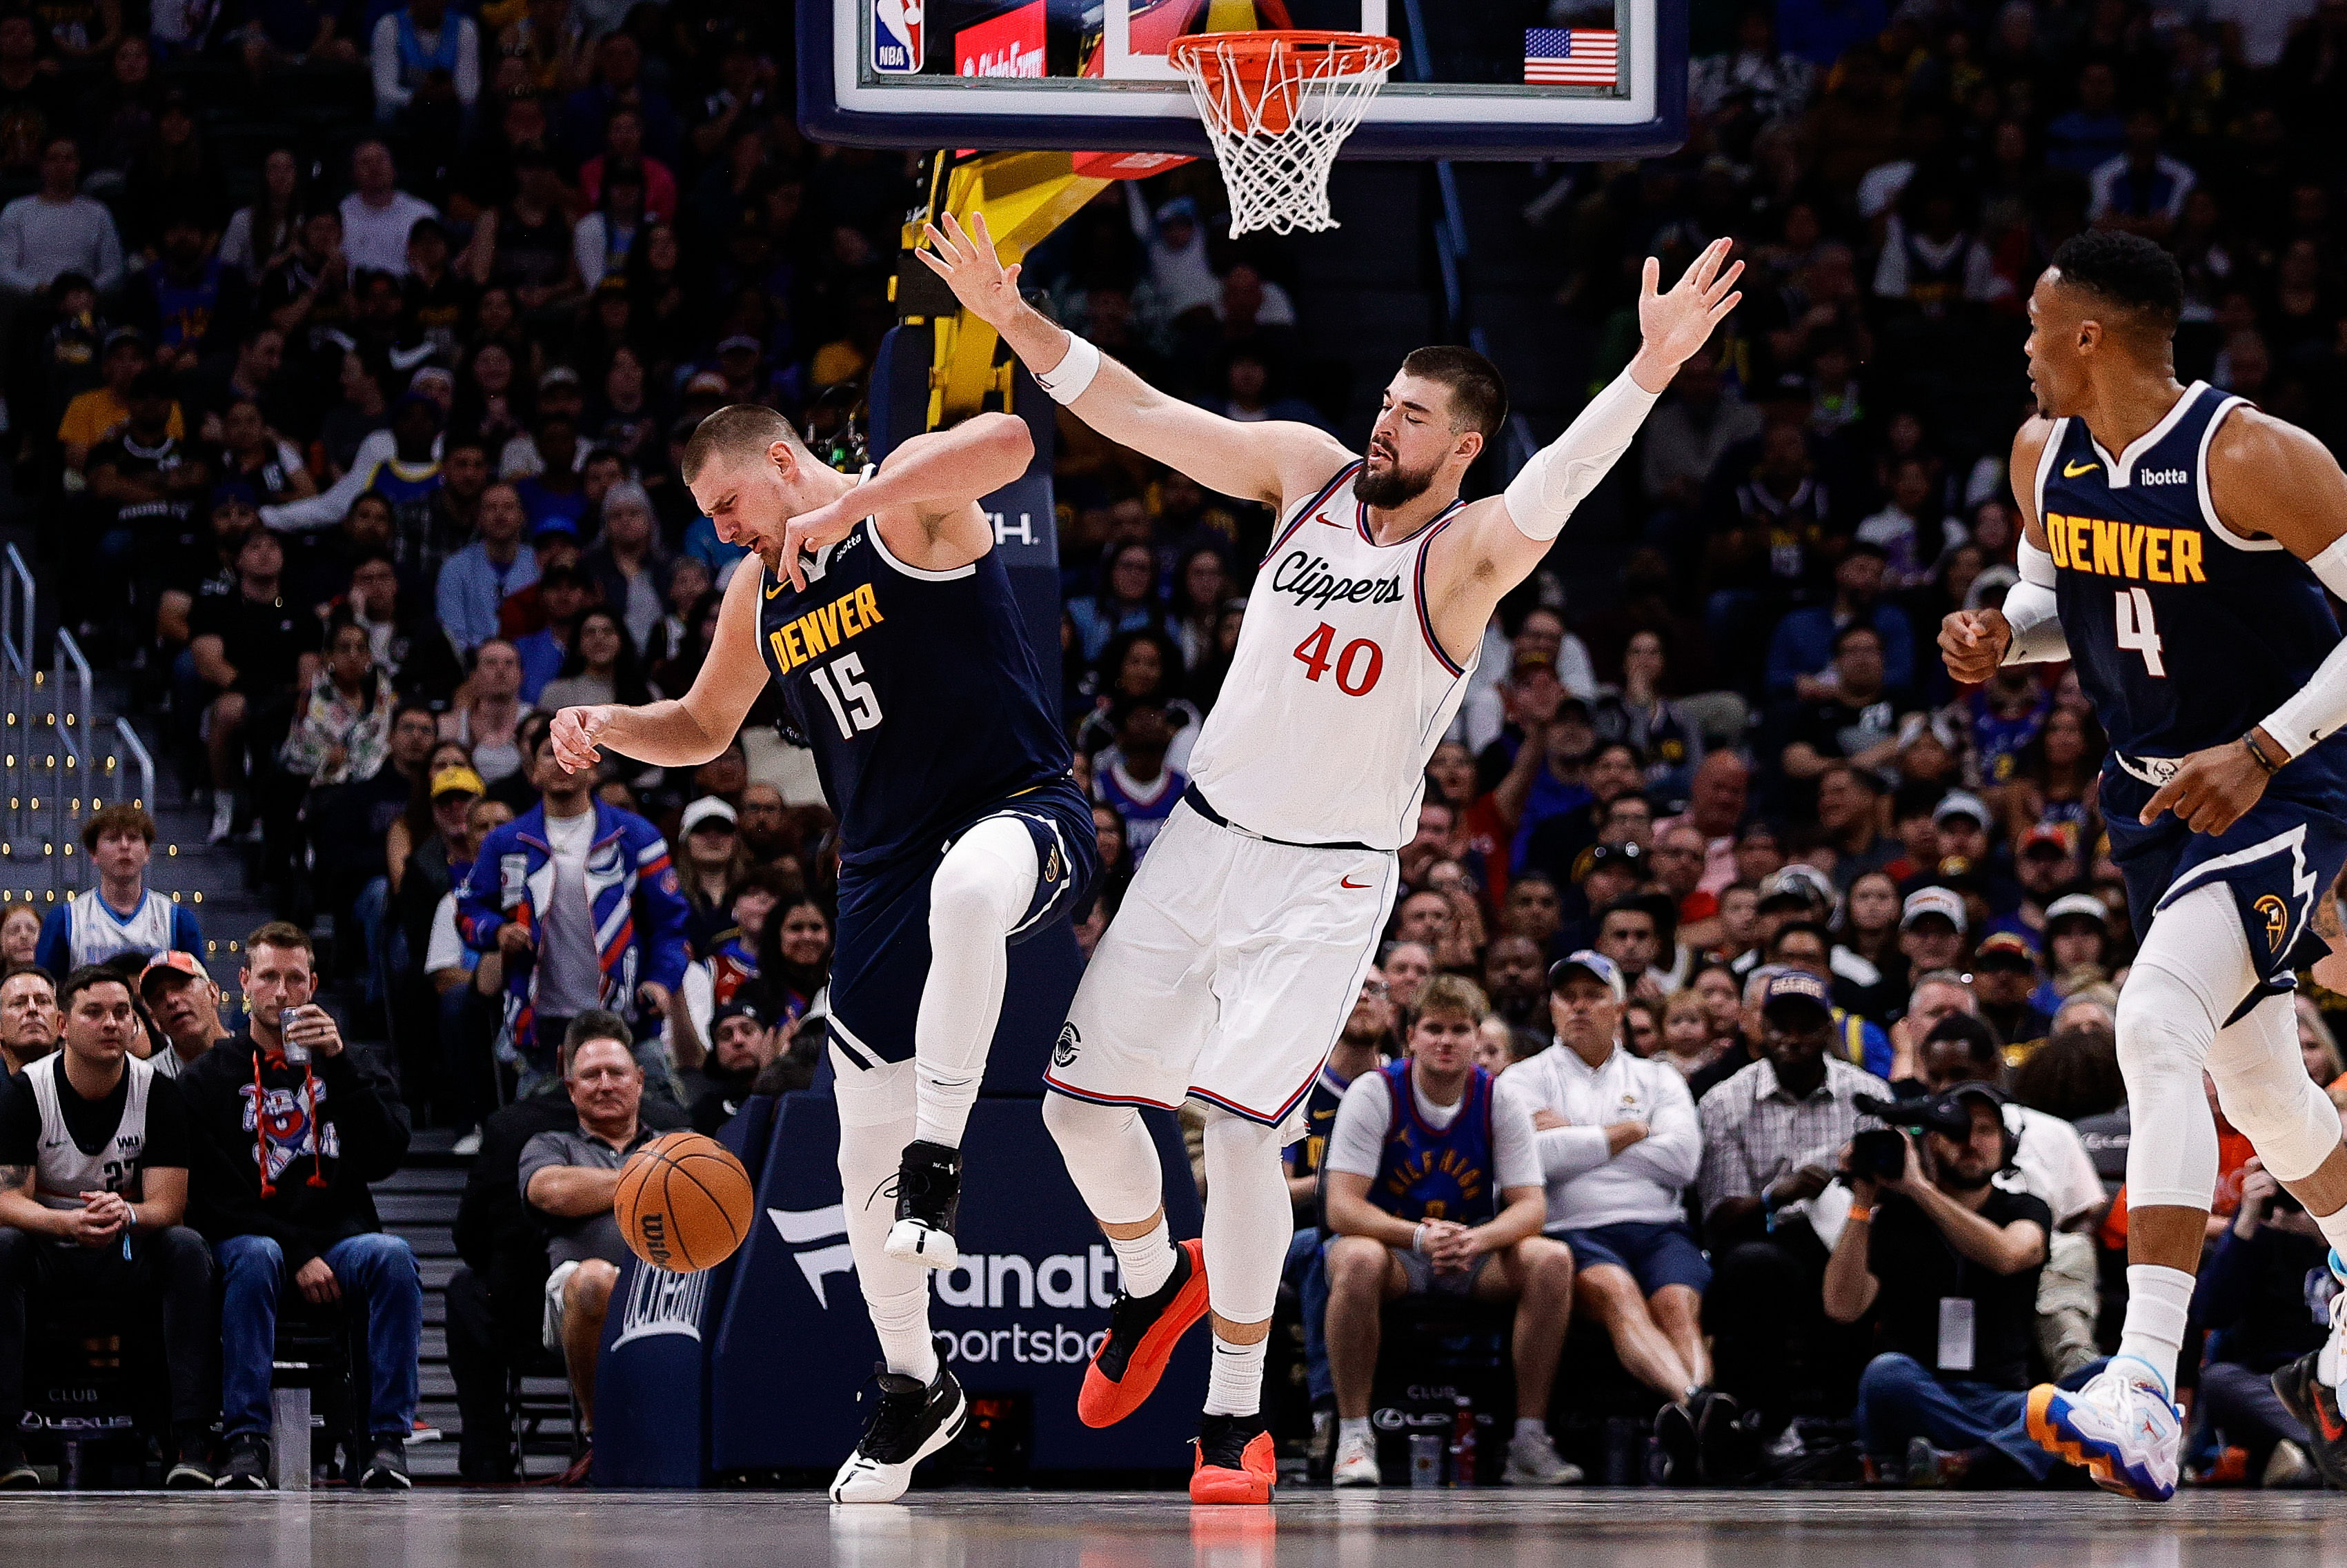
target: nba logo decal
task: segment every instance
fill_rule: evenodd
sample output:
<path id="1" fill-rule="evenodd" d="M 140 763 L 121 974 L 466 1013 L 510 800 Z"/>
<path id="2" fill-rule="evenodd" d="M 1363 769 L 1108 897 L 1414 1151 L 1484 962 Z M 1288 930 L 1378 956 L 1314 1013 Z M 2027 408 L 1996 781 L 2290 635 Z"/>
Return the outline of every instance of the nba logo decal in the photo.
<path id="1" fill-rule="evenodd" d="M 873 0 L 872 67 L 876 73 L 910 75 L 919 72 L 923 65 L 924 0 Z"/>

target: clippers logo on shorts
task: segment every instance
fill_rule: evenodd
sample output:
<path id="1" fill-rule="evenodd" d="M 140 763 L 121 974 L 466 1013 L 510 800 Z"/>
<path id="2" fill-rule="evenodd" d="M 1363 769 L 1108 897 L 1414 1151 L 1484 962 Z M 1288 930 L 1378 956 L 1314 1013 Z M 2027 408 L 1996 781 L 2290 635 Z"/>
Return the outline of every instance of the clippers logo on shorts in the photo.
<path id="1" fill-rule="evenodd" d="M 2257 898 L 2252 908 L 2263 918 L 2270 951 L 2279 951 L 2291 925 L 2291 915 L 2282 900 L 2275 895 L 2269 894 Z"/>
<path id="2" fill-rule="evenodd" d="M 1058 1037 L 1052 1054 L 1054 1066 L 1064 1068 L 1073 1063 L 1077 1057 L 1081 1045 L 1081 1034 L 1076 1025 L 1071 1022 L 1064 1024 Z"/>
<path id="3" fill-rule="evenodd" d="M 923 0 L 873 0 L 872 67 L 876 73 L 907 75 L 918 73 L 923 66 L 925 25 Z"/>
<path id="4" fill-rule="evenodd" d="M 679 1274 L 641 1266 L 635 1271 L 621 1313 L 620 1331 L 613 1344 L 613 1350 L 635 1340 L 664 1336 L 679 1336 L 701 1340 L 700 1324 L 709 1288 L 710 1272 L 705 1270 Z"/>
<path id="5" fill-rule="evenodd" d="M 874 586 L 866 583 L 768 632 L 768 641 L 778 673 L 784 675 L 824 655 L 886 620 L 877 606 Z"/>
<path id="6" fill-rule="evenodd" d="M 257 1128 L 267 1148 L 267 1175 L 273 1182 L 298 1158 L 307 1160 L 313 1152 L 329 1160 L 339 1159 L 339 1137 L 332 1122 L 322 1122 L 316 1133 L 319 1143 L 313 1147 L 311 1109 L 305 1099 L 323 1108 L 329 1092 L 324 1081 L 315 1081 L 307 1091 L 272 1087 L 265 1090 Z M 238 1092 L 242 1104 L 242 1127 L 247 1133 L 256 1131 L 253 1085 L 240 1084 Z"/>
<path id="7" fill-rule="evenodd" d="M 1481 1223 L 1496 1214 L 1491 1128 L 1492 1078 L 1483 1068 L 1474 1069 L 1459 1112 L 1447 1128 L 1435 1129 L 1419 1115 L 1410 1081 L 1410 1063 L 1402 1060 L 1379 1070 L 1390 1094 L 1392 1115 L 1369 1197 L 1377 1206 L 1406 1221 L 1447 1220 L 1467 1224 Z"/>

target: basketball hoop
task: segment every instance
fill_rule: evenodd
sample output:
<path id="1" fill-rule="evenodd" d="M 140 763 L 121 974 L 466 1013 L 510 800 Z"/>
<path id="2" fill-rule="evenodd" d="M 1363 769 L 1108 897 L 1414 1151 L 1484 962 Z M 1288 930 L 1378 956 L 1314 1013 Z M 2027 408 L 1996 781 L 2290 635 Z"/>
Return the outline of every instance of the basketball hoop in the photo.
<path id="1" fill-rule="evenodd" d="M 1231 200 L 1233 237 L 1257 229 L 1321 231 L 1339 226 L 1328 210 L 1327 188 L 1334 159 L 1400 55 L 1394 38 L 1358 33 L 1277 30 L 1188 35 L 1174 40 L 1167 49 L 1167 61 L 1186 77 L 1221 166 Z"/>

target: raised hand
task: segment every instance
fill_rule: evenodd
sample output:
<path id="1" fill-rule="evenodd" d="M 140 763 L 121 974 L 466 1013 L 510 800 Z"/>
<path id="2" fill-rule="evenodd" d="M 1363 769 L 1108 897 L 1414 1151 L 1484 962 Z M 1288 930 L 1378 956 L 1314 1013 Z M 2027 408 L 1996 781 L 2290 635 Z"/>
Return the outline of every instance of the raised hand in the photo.
<path id="1" fill-rule="evenodd" d="M 1734 241 L 1724 238 L 1706 247 L 1668 292 L 1660 292 L 1660 261 L 1649 255 L 1643 266 L 1638 314 L 1644 342 L 1639 358 L 1659 381 L 1641 373 L 1636 379 L 1649 391 L 1661 391 L 1679 364 L 1701 348 L 1716 326 L 1741 302 L 1741 293 L 1732 289 L 1745 263 L 1727 261 Z"/>
<path id="2" fill-rule="evenodd" d="M 971 228 L 966 231 L 950 212 L 942 216 L 943 232 L 936 223 L 924 226 L 928 249 L 917 249 L 916 253 L 929 269 L 945 280 L 961 304 L 980 319 L 999 328 L 1022 303 L 1018 284 L 1022 267 L 1016 263 L 1005 270 L 999 261 L 983 214 L 974 213 Z"/>
<path id="3" fill-rule="evenodd" d="M 787 520 L 780 554 L 779 569 L 787 577 L 794 588 L 803 591 L 806 585 L 804 563 L 805 556 L 840 540 L 873 509 L 870 497 L 852 490 L 833 502 L 813 511 L 797 515 Z"/>

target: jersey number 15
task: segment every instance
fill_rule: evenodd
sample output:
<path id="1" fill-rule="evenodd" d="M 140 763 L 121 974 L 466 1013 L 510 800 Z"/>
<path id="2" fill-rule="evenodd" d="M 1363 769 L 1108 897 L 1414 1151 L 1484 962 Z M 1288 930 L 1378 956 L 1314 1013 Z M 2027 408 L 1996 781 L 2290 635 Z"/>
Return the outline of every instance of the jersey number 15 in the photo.
<path id="1" fill-rule="evenodd" d="M 883 718 L 878 698 L 871 686 L 865 679 L 859 653 L 848 652 L 827 663 L 809 670 L 809 679 L 834 717 L 844 739 L 852 739 L 856 733 L 876 727 Z"/>

